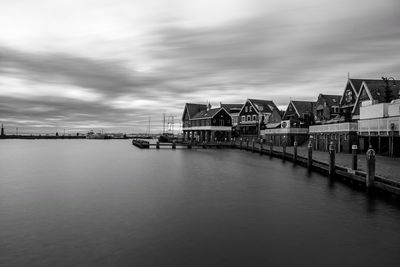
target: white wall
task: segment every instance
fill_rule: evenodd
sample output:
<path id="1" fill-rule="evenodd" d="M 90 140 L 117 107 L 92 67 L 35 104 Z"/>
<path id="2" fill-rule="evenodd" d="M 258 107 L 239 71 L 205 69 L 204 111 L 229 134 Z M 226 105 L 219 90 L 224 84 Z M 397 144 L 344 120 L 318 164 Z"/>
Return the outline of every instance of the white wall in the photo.
<path id="1" fill-rule="evenodd" d="M 388 103 L 380 103 L 374 105 L 364 106 L 360 107 L 360 119 L 382 118 L 388 116 Z"/>

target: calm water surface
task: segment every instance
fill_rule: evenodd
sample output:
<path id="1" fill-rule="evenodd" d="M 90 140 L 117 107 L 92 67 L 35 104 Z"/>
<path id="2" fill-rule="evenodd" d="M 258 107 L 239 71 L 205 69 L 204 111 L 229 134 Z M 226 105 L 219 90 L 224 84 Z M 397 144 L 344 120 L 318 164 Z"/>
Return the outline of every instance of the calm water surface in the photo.
<path id="1" fill-rule="evenodd" d="M 129 140 L 0 140 L 0 266 L 400 266 L 400 209 L 398 204 L 374 198 L 340 183 L 331 184 L 327 178 L 314 173 L 309 176 L 305 169 L 280 160 L 236 150 L 140 150 L 132 146 Z"/>

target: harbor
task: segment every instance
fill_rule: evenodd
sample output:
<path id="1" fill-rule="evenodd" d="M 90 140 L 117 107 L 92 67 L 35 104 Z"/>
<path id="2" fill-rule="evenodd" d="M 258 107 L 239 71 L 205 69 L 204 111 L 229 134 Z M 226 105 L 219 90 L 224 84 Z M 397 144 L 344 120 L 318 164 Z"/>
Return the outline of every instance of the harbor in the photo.
<path id="1" fill-rule="evenodd" d="M 371 191 L 377 190 L 386 194 L 400 197 L 400 179 L 395 171 L 389 177 L 385 177 L 380 174 L 389 166 L 376 163 L 375 152 L 372 148 L 364 155 L 354 151 L 351 158 L 346 158 L 345 154 L 336 154 L 333 143 L 330 145 L 330 149 L 328 153 L 322 153 L 319 151 L 314 151 L 314 157 L 313 154 L 312 142 L 306 148 L 294 146 L 289 148 L 285 147 L 274 147 L 272 143 L 268 144 L 252 141 L 234 140 L 221 142 L 203 143 L 194 142 L 178 143 L 177 142 L 169 143 L 151 142 L 143 140 L 137 140 L 133 139 L 132 144 L 141 149 L 155 149 L 166 148 L 175 149 L 179 148 L 192 149 L 219 149 L 224 148 L 245 150 L 262 155 L 266 155 L 279 158 L 285 161 L 290 161 L 297 165 L 305 167 L 311 171 L 316 171 L 325 175 L 332 179 L 339 179 L 343 181 L 358 185 Z M 350 167 L 342 163 L 347 161 L 352 163 Z M 392 163 L 392 167 L 397 166 Z M 362 166 L 360 169 L 356 166 Z"/>
<path id="2" fill-rule="evenodd" d="M 0 142 L 0 159 L 1 230 L 0 261 L 3 266 L 93 266 L 97 265 L 118 266 L 191 266 L 207 266 L 211 260 L 214 266 L 247 266 L 250 260 L 267 264 L 293 266 L 299 263 L 310 266 L 322 266 L 328 262 L 334 262 L 339 254 L 341 266 L 353 266 L 363 264 L 370 266 L 396 266 L 400 259 L 397 252 L 400 245 L 400 207 L 395 199 L 371 193 L 366 194 L 365 187 L 359 183 L 344 182 L 340 179 L 329 179 L 322 174 L 292 163 L 288 154 L 286 160 L 279 158 L 278 148 L 274 147 L 276 157 L 267 155 L 269 147 L 264 146 L 265 154 L 252 153 L 252 143 L 243 143 L 243 150 L 238 149 L 166 148 L 137 149 L 129 140 L 92 141 L 88 140 L 59 140 L 53 143 L 46 140 L 29 141 L 9 138 Z M 287 257 L 288 250 L 297 252 L 295 257 Z"/>

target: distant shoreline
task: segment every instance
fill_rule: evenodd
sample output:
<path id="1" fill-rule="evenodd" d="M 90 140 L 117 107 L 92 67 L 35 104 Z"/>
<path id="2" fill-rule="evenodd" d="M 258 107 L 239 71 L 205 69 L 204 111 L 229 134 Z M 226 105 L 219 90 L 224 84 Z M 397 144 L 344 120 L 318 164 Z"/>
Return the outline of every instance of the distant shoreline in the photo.
<path id="1" fill-rule="evenodd" d="M 7 135 L 3 136 L 0 136 L 0 139 L 86 139 L 86 137 L 85 135 L 81 135 L 77 136 L 76 135 L 72 136 L 59 136 L 41 135 Z"/>

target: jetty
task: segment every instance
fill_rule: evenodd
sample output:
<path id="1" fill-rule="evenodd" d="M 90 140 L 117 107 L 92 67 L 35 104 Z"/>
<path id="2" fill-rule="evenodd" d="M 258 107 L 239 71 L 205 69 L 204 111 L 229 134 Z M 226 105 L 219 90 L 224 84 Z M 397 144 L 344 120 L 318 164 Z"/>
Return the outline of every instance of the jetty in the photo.
<path id="1" fill-rule="evenodd" d="M 272 143 L 264 144 L 263 142 L 249 141 L 250 140 L 211 142 L 195 142 L 151 143 L 147 141 L 133 139 L 132 144 L 141 149 L 154 149 L 167 148 L 174 149 L 178 148 L 187 149 L 208 149 L 212 148 L 217 149 L 225 148 L 232 149 L 238 149 L 272 157 L 279 158 L 285 161 L 289 161 L 296 165 L 305 167 L 310 171 L 315 171 L 327 176 L 333 180 L 337 179 L 350 184 L 366 188 L 370 191 L 375 190 L 391 194 L 396 196 L 400 196 L 400 180 L 387 178 L 376 174 L 375 150 L 369 149 L 365 156 L 366 165 L 366 170 L 362 170 L 357 167 L 358 157 L 363 154 L 352 153 L 352 166 L 350 167 L 340 165 L 336 161 L 336 152 L 332 143 L 328 152 L 325 152 L 329 157 L 313 157 L 313 148 L 311 142 L 308 145 L 304 154 L 304 147 L 298 148 L 296 142 L 294 147 L 290 151 L 285 146 L 279 147 L 274 147 Z M 300 149 L 302 153 L 298 153 Z"/>

